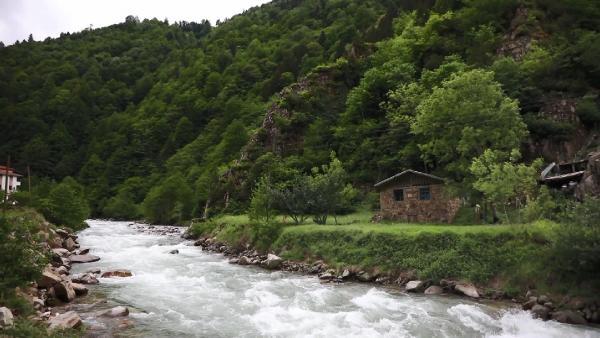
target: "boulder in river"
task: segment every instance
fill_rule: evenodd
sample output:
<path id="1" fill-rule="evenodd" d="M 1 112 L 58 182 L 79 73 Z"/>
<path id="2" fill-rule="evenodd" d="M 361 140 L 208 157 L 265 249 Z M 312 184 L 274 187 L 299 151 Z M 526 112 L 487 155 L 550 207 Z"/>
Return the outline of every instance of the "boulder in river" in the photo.
<path id="1" fill-rule="evenodd" d="M 73 263 L 86 263 L 95 262 L 100 260 L 100 257 L 88 254 L 83 254 L 85 255 L 73 255 L 69 257 L 70 261 Z"/>
<path id="2" fill-rule="evenodd" d="M 550 309 L 543 305 L 537 304 L 532 307 L 531 311 L 534 317 L 534 318 L 538 318 L 543 320 L 547 320 L 549 316 L 550 312 Z"/>
<path id="3" fill-rule="evenodd" d="M 49 269 L 47 267 L 42 273 L 41 277 L 38 281 L 37 284 L 39 288 L 48 288 L 53 286 L 58 283 L 62 280 L 60 276 Z"/>
<path id="4" fill-rule="evenodd" d="M 107 317 L 111 317 L 111 318 L 128 316 L 129 314 L 129 310 L 127 307 L 123 306 L 118 306 L 111 309 L 104 311 L 100 314 L 100 316 Z"/>
<path id="5" fill-rule="evenodd" d="M 49 330 L 60 329 L 64 329 L 77 328 L 82 325 L 82 321 L 78 314 L 72 310 L 68 312 L 64 313 L 52 318 L 48 321 L 49 325 Z"/>
<path id="6" fill-rule="evenodd" d="M 262 263 L 263 267 L 267 268 L 268 269 L 275 269 L 279 268 L 283 261 L 283 259 L 273 254 L 268 254 L 267 258 Z"/>
<path id="7" fill-rule="evenodd" d="M 13 325 L 14 318 L 12 313 L 11 310 L 6 307 L 0 307 L 0 328 L 8 327 Z"/>
<path id="8" fill-rule="evenodd" d="M 431 295 L 438 295 L 443 293 L 443 288 L 439 286 L 435 285 L 433 285 L 424 290 L 424 294 Z"/>
<path id="9" fill-rule="evenodd" d="M 577 312 L 570 310 L 566 310 L 562 311 L 559 311 L 552 313 L 551 317 L 552 319 L 562 323 L 575 324 L 583 325 L 584 324 L 588 324 L 586 320 L 582 315 Z"/>
<path id="10" fill-rule="evenodd" d="M 179 250 L 178 249 L 174 249 L 174 250 L 169 251 L 169 254 L 179 254 Z"/>
<path id="11" fill-rule="evenodd" d="M 71 283 L 72 287 L 78 297 L 79 296 L 85 295 L 87 294 L 89 290 L 88 289 L 85 285 L 78 283 Z"/>
<path id="12" fill-rule="evenodd" d="M 98 280 L 93 274 L 89 273 L 84 273 L 86 274 L 77 275 L 72 277 L 72 281 L 76 283 L 85 284 L 98 284 L 99 282 Z"/>
<path id="13" fill-rule="evenodd" d="M 458 283 L 454 288 L 454 290 L 458 293 L 474 298 L 479 298 L 479 294 L 475 286 L 471 284 L 462 283 Z"/>
<path id="14" fill-rule="evenodd" d="M 76 296 L 75 290 L 74 290 L 71 282 L 69 281 L 63 281 L 53 286 L 55 297 L 64 302 L 69 302 L 73 300 Z"/>
<path id="15" fill-rule="evenodd" d="M 105 271 L 101 276 L 102 278 L 119 277 L 131 277 L 132 275 L 131 271 L 126 269 L 117 269 L 113 270 Z"/>
<path id="16" fill-rule="evenodd" d="M 410 292 L 418 292 L 422 290 L 423 286 L 423 281 L 417 280 L 412 280 L 414 281 L 409 281 L 405 286 L 405 291 Z"/>

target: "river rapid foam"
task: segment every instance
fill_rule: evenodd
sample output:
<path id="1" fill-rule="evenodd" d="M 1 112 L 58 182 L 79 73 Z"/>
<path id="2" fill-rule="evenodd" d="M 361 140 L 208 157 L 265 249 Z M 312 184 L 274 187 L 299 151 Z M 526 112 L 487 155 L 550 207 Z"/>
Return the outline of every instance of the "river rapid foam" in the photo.
<path id="1" fill-rule="evenodd" d="M 174 235 L 168 236 L 138 231 L 128 222 L 115 222 L 90 220 L 90 227 L 79 234 L 80 246 L 90 248 L 93 254 L 102 257 L 99 262 L 74 266 L 74 273 L 96 266 L 102 269 L 123 268 L 131 270 L 135 276 L 128 278 L 103 278 L 91 291 L 105 294 L 110 301 L 131 307 L 136 326 L 132 335 L 147 337 L 534 337 L 600 337 L 600 330 L 532 319 L 529 313 L 517 309 L 477 303 L 460 297 L 411 295 L 389 289 L 356 283 L 347 283 L 342 285 L 320 284 L 317 278 L 289 273 L 229 264 L 222 255 L 207 253 Z M 177 248 L 180 254 L 168 254 Z"/>

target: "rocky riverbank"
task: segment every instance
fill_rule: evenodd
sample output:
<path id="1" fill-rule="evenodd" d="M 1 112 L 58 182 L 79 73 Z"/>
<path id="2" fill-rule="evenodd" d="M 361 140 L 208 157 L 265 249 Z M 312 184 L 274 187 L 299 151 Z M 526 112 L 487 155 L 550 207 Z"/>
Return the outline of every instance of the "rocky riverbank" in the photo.
<path id="1" fill-rule="evenodd" d="M 337 268 L 330 267 L 326 262 L 319 260 L 311 263 L 285 260 L 272 253 L 261 253 L 248 246 L 242 249 L 237 249 L 219 241 L 214 237 L 202 237 L 195 240 L 193 245 L 201 247 L 205 250 L 222 254 L 229 259 L 230 264 L 259 266 L 266 269 L 294 272 L 316 276 L 323 283 L 343 283 L 349 281 L 377 284 L 397 287 L 407 292 L 431 295 L 441 295 L 446 294 L 467 297 L 474 299 L 486 299 L 500 301 L 507 301 L 520 306 L 525 310 L 531 311 L 533 317 L 545 320 L 555 320 L 562 323 L 575 324 L 600 324 L 600 303 L 596 300 L 592 300 L 565 296 L 558 299 L 551 299 L 549 295 L 540 294 L 534 290 L 530 290 L 521 297 L 511 298 L 503 291 L 487 287 L 479 287 L 471 283 L 447 279 L 442 279 L 438 281 L 428 280 L 419 280 L 416 273 L 412 271 L 397 273 L 384 272 L 375 268 L 367 270 L 352 266 Z M 193 239 L 191 235 L 186 233 L 182 236 L 187 239 Z"/>
<path id="2" fill-rule="evenodd" d="M 103 324 L 101 329 L 107 327 L 124 329 L 132 326 L 133 322 L 127 318 L 129 311 L 128 307 L 119 306 L 107 309 L 99 305 L 106 302 L 101 300 L 89 305 L 89 309 L 97 308 L 97 311 L 87 311 L 83 316 L 72 309 L 76 299 L 86 296 L 89 292 L 88 285 L 99 284 L 98 277 L 126 277 L 132 275 L 130 271 L 121 269 L 105 271 L 94 268 L 89 269 L 83 274 L 72 275 L 70 271 L 74 264 L 92 263 L 100 260 L 100 257 L 90 254 L 89 249 L 80 248 L 77 235 L 64 229 L 53 229 L 47 226 L 48 230 L 41 235 L 45 240 L 41 245 L 41 249 L 48 252 L 50 262 L 44 269 L 39 279 L 31 283 L 27 288 L 19 289 L 17 293 L 32 305 L 35 310 L 35 314 L 29 317 L 29 320 L 46 324 L 49 332 L 56 330 L 75 329 L 85 330 L 84 320 Z M 0 327 L 12 326 L 15 320 L 11 310 L 3 306 L 0 310 Z M 98 326 L 90 328 L 98 331 Z"/>

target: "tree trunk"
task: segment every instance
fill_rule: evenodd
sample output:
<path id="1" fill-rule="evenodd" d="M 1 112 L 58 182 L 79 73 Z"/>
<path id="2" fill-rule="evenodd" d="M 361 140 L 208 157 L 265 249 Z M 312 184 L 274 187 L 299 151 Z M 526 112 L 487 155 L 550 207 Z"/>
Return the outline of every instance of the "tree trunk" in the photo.
<path id="1" fill-rule="evenodd" d="M 207 200 L 205 204 L 203 215 L 203 219 L 206 220 L 208 219 L 208 212 L 210 204 L 210 198 L 208 199 Z"/>

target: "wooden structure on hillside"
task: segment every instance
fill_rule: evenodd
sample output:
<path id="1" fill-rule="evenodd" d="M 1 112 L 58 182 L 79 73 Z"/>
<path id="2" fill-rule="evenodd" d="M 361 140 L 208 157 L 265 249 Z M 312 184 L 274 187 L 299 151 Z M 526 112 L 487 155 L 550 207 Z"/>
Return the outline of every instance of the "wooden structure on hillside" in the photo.
<path id="1" fill-rule="evenodd" d="M 581 180 L 585 172 L 588 160 L 583 160 L 559 164 L 553 162 L 542 171 L 540 177 L 540 181 L 550 187 L 560 189 L 570 189 L 576 186 Z"/>
<path id="2" fill-rule="evenodd" d="M 379 216 L 384 219 L 397 220 L 409 222 L 434 222 L 451 223 L 456 215 L 460 206 L 460 200 L 456 198 L 448 198 L 444 192 L 444 179 L 436 176 L 409 169 L 386 179 L 376 184 L 375 187 L 380 193 L 380 212 Z"/>

